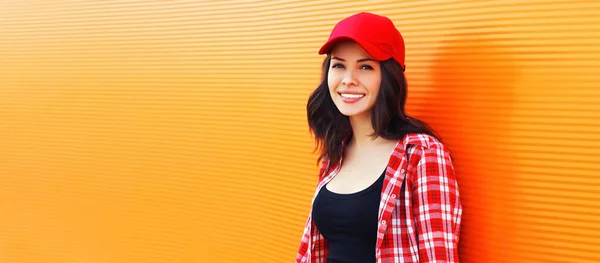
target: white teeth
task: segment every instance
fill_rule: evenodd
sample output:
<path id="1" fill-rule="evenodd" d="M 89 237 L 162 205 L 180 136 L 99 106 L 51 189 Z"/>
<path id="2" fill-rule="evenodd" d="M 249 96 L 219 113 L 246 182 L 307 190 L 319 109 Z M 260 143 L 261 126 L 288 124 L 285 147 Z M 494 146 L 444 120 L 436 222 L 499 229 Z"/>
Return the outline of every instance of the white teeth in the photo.
<path id="1" fill-rule="evenodd" d="M 340 95 L 345 98 L 355 99 L 357 98 L 361 98 L 365 96 L 364 94 L 349 94 L 341 93 Z"/>

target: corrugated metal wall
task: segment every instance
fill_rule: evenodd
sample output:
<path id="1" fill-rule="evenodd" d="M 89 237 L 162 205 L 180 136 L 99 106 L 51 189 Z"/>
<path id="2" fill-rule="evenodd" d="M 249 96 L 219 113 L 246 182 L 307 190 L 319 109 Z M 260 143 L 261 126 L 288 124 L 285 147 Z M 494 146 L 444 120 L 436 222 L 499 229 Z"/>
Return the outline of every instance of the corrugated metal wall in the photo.
<path id="1" fill-rule="evenodd" d="M 315 54 L 335 22 L 355 12 L 370 11 L 389 16 L 406 37 L 410 112 L 432 124 L 443 136 L 455 155 L 465 209 L 461 253 L 463 262 L 600 262 L 600 253 L 600 31 L 600 3 L 592 1 L 309 1 L 36 1 L 0 0 L 0 262 L 291 262 L 294 258 L 315 183 L 315 157 L 305 121 L 305 101 L 319 80 L 320 56 Z"/>

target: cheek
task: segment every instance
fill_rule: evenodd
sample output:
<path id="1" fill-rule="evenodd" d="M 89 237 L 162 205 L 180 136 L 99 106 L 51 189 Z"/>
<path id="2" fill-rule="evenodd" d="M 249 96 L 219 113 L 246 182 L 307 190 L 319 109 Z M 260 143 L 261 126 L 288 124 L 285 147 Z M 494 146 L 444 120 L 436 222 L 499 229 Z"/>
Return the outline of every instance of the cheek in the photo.
<path id="1" fill-rule="evenodd" d="M 377 95 L 379 93 L 380 87 L 380 82 L 376 81 L 372 81 L 369 86 L 369 93 L 375 95 Z"/>
<path id="2" fill-rule="evenodd" d="M 329 90 L 333 92 L 339 84 L 341 80 L 335 73 L 329 72 L 327 79 Z"/>
<path id="3" fill-rule="evenodd" d="M 381 77 L 377 75 L 374 76 L 368 80 L 369 86 L 368 84 L 369 89 L 369 93 L 374 94 L 378 94 L 381 84 Z"/>

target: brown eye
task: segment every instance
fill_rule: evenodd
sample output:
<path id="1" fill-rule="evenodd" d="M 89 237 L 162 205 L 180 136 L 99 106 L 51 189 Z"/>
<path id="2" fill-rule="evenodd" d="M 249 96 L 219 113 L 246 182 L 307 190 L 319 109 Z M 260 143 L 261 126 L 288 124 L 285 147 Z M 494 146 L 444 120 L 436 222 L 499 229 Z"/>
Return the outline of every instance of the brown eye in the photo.
<path id="1" fill-rule="evenodd" d="M 362 69 L 371 70 L 374 68 L 372 66 L 368 65 L 363 65 L 359 68 Z"/>

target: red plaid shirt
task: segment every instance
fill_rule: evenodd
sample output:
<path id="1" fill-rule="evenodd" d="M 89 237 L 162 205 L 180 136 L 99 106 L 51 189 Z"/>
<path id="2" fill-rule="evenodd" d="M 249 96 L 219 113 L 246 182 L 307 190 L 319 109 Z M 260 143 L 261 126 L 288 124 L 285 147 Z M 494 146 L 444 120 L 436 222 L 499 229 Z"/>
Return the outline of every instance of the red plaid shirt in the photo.
<path id="1" fill-rule="evenodd" d="M 459 262 L 457 250 L 462 212 L 457 183 L 449 153 L 442 143 L 430 136 L 423 134 L 409 134 L 399 141 L 395 148 L 388 164 L 380 200 L 378 219 L 378 229 L 376 247 L 376 263 L 422 262 Z M 295 263 L 327 263 L 328 244 L 312 222 L 312 210 L 308 218 Z M 329 164 L 325 159 L 320 166 L 320 179 L 315 194 L 336 175 L 340 168 L 341 161 L 331 169 L 327 175 L 322 175 Z"/>

